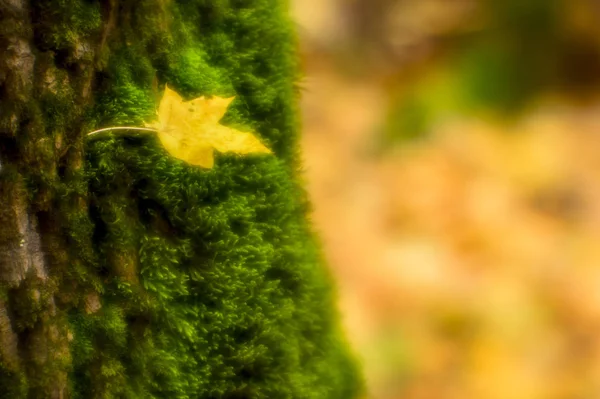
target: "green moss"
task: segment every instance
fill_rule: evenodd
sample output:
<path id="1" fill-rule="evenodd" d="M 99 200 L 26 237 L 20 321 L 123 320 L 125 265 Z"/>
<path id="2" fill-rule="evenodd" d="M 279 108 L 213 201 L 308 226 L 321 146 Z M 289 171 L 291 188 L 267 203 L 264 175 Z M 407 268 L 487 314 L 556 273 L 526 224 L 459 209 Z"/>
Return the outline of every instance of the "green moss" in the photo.
<path id="1" fill-rule="evenodd" d="M 181 88 L 182 91 L 187 93 L 194 92 L 209 93 L 223 97 L 227 97 L 236 94 L 228 79 L 217 69 L 212 67 L 207 63 L 208 57 L 203 48 L 187 47 L 183 47 L 171 56 L 172 61 L 169 79 L 174 86 Z"/>
<path id="2" fill-rule="evenodd" d="M 296 77 L 295 42 L 284 4 L 275 0 L 171 1 L 148 0 L 119 2 L 117 9 L 100 12 L 97 1 L 55 0 L 36 4 L 42 47 L 70 53 L 82 41 L 100 37 L 109 17 L 117 25 L 97 55 L 91 105 L 69 116 L 67 109 L 76 100 L 72 91 L 45 93 L 38 111 L 47 136 L 76 138 L 78 129 L 125 125 L 141 126 L 155 117 L 155 109 L 165 83 L 187 98 L 205 95 L 236 96 L 222 123 L 252 129 L 274 152 L 273 156 L 217 154 L 215 168 L 206 170 L 188 165 L 167 155 L 154 135 L 107 135 L 86 142 L 84 170 L 75 167 L 78 151 L 77 140 L 66 140 L 68 147 L 54 175 L 33 176 L 29 181 L 35 201 L 38 186 L 52 189 L 50 202 L 57 215 L 45 221 L 54 235 L 46 244 L 51 263 L 70 263 L 51 269 L 60 292 L 69 292 L 57 303 L 71 333 L 69 381 L 70 395 L 75 398 L 354 398 L 361 392 L 361 377 L 340 332 L 331 281 L 308 223 L 308 202 L 297 181 L 297 122 L 294 84 Z M 30 291 L 25 285 L 14 304 L 24 328 L 34 328 L 45 312 L 29 300 Z M 93 307 L 86 302 L 92 294 L 101 298 Z M 82 78 L 71 70 L 68 79 Z"/>
<path id="3" fill-rule="evenodd" d="M 119 231 L 131 231 L 138 251 L 141 284 L 155 305 L 149 308 L 131 306 L 125 310 L 130 324 L 126 331 L 132 352 L 119 358 L 124 370 L 137 370 L 126 379 L 139 380 L 140 372 L 152 378 L 137 383 L 148 397 L 304 397 L 326 398 L 354 397 L 360 381 L 339 335 L 329 276 L 323 271 L 320 255 L 305 221 L 307 204 L 285 165 L 273 156 L 218 156 L 215 169 L 209 170 L 194 168 L 170 157 L 153 137 L 139 138 L 111 138 L 92 142 L 89 148 L 89 171 L 96 174 L 90 189 L 97 196 L 93 204 L 100 216 L 96 224 L 104 229 L 104 248 L 111 253 L 122 241 Z M 124 197 L 130 202 L 122 208 L 138 210 L 138 219 L 116 218 L 102 211 Z M 122 292 L 112 286 L 113 304 L 123 307 Z M 100 165 L 125 165 L 117 181 L 113 171 Z M 125 184 L 130 194 L 123 196 L 120 184 Z M 144 333 L 136 332 L 137 325 Z"/>

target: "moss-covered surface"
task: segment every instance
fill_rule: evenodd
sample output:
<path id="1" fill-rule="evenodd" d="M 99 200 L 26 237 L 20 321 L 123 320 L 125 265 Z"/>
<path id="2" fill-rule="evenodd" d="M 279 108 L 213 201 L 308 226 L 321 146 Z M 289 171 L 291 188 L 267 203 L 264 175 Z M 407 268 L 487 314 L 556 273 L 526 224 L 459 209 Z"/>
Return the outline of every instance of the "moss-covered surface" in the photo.
<path id="1" fill-rule="evenodd" d="M 273 0 L 148 0 L 134 1 L 50 0 L 32 3 L 32 34 L 37 68 L 35 101 L 16 103 L 0 113 L 0 129 L 10 125 L 12 111 L 28 121 L 13 135 L 0 133 L 0 159 L 13 147 L 20 156 L 6 162 L 0 180 L 11 170 L 24 178 L 31 210 L 36 215 L 49 268 L 49 279 L 29 277 L 17 287 L 0 284 L 8 303 L 11 320 L 21 348 L 33 344 L 18 366 L 3 364 L 0 350 L 0 381 L 14 380 L 10 398 L 45 398 L 65 394 L 75 398 L 355 398 L 361 392 L 361 376 L 340 334 L 331 280 L 309 226 L 305 194 L 298 183 L 295 44 L 285 2 Z M 273 151 L 274 155 L 217 155 L 214 169 L 195 168 L 169 156 L 153 135 L 110 135 L 86 141 L 85 133 L 96 128 L 150 123 L 165 83 L 187 98 L 204 95 L 237 96 L 221 123 L 254 131 Z M 34 352 L 55 343 L 54 349 L 38 357 Z M 66 388 L 57 388 L 55 382 L 66 376 Z"/>
<path id="2" fill-rule="evenodd" d="M 352 398 L 359 380 L 339 335 L 329 278 L 321 264 L 319 254 L 305 222 L 306 203 L 282 162 L 271 156 L 248 157 L 220 156 L 213 171 L 200 170 L 168 156 L 153 138 L 115 138 L 95 141 L 89 150 L 89 170 L 92 175 L 92 211 L 96 220 L 95 242 L 99 243 L 102 256 L 101 272 L 105 277 L 102 309 L 92 317 L 74 313 L 76 390 L 85 393 L 98 386 L 117 397 L 286 398 Z M 123 381 L 117 382 L 113 376 L 122 376 Z"/>

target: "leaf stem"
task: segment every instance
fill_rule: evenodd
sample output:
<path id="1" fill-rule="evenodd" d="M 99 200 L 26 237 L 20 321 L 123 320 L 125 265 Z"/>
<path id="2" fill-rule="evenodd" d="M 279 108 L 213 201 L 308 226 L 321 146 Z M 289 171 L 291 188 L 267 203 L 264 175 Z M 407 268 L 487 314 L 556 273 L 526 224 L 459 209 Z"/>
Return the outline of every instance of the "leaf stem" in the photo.
<path id="1" fill-rule="evenodd" d="M 132 127 L 128 127 L 127 126 L 123 127 L 109 127 L 96 130 L 89 133 L 86 135 L 89 136 L 106 131 L 115 130 L 132 130 L 143 131 L 156 132 L 159 130 L 148 128 Z"/>

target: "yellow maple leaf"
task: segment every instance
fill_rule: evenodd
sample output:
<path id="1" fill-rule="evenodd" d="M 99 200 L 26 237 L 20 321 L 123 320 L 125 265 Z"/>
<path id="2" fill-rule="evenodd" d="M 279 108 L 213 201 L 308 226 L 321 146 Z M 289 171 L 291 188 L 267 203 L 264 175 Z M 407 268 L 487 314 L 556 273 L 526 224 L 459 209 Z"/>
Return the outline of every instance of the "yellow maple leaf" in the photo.
<path id="1" fill-rule="evenodd" d="M 269 149 L 265 146 L 250 132 L 244 132 L 224 126 L 218 123 L 234 98 L 225 98 L 215 97 L 208 99 L 201 97 L 185 102 L 180 95 L 166 86 L 163 97 L 158 108 L 158 121 L 145 125 L 150 128 L 156 129 L 159 138 L 164 147 L 170 154 L 191 164 L 209 168 L 214 165 L 214 150 L 221 152 L 232 152 L 240 154 L 257 153 L 272 153 Z"/>
<path id="2" fill-rule="evenodd" d="M 170 154 L 190 164 L 212 169 L 214 162 L 214 150 L 221 152 L 234 152 L 238 154 L 248 154 L 253 152 L 270 154 L 271 150 L 266 147 L 251 133 L 230 128 L 219 123 L 234 97 L 228 98 L 215 97 L 208 99 L 201 97 L 188 101 L 184 101 L 179 94 L 165 86 L 165 91 L 158 107 L 158 121 L 148 124 L 144 127 L 124 126 L 116 126 L 99 129 L 87 134 L 88 137 L 93 136 L 97 137 L 99 133 L 116 130 L 152 132 L 157 133 L 162 144 Z"/>

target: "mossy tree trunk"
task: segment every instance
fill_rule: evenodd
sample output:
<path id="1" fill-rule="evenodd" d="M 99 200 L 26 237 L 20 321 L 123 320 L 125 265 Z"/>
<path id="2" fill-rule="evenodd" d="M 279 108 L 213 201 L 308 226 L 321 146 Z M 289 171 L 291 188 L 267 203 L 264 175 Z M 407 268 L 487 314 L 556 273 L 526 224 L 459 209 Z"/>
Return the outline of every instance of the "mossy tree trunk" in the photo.
<path id="1" fill-rule="evenodd" d="M 308 225 L 306 196 L 298 184 L 294 40 L 283 2 L 272 0 L 50 0 L 44 1 L 0 0 L 0 398 L 355 398 L 361 387 L 359 375 L 340 337 L 331 284 Z M 93 141 L 86 140 L 86 132 L 106 126 L 137 125 L 153 120 L 157 99 L 166 83 L 187 98 L 203 95 L 238 96 L 221 123 L 253 130 L 275 152 L 273 156 L 218 155 L 213 170 L 198 169 L 168 156 L 154 136 L 107 136 Z"/>

